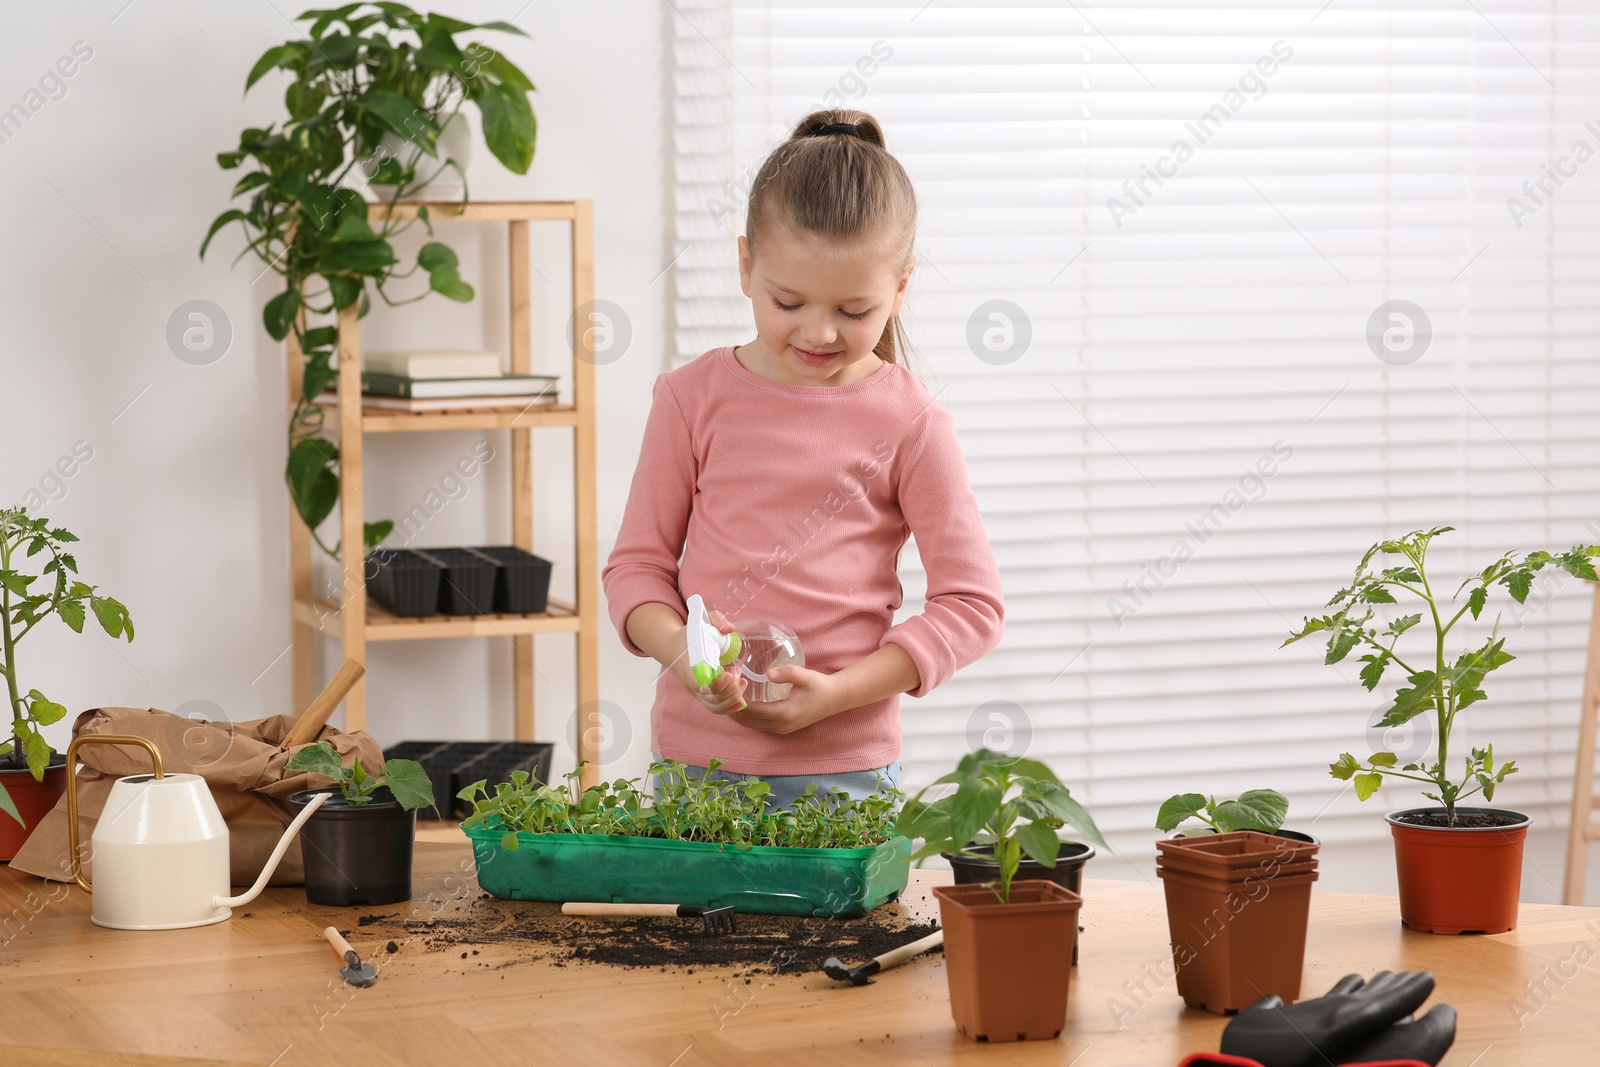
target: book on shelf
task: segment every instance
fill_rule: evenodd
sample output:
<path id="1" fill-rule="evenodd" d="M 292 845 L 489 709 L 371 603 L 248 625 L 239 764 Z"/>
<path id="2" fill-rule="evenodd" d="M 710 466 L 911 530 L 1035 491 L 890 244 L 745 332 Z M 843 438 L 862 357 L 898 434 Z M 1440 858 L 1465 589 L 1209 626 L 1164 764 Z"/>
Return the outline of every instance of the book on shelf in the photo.
<path id="1" fill-rule="evenodd" d="M 362 395 L 362 408 L 415 413 L 484 410 L 512 412 L 556 406 L 558 397 L 554 392 L 540 396 L 479 396 L 418 399 Z M 338 405 L 339 399 L 336 393 L 321 393 L 313 402 L 319 405 Z"/>
<path id="2" fill-rule="evenodd" d="M 496 351 L 449 349 L 421 349 L 413 350 L 371 351 L 364 353 L 364 370 L 418 379 L 492 377 L 500 375 L 502 368 L 502 354 Z"/>
<path id="3" fill-rule="evenodd" d="M 510 397 L 532 397 L 556 394 L 558 378 L 546 375 L 500 375 L 485 377 L 462 377 L 442 379 L 423 379 L 379 373 L 368 370 L 362 373 L 363 392 L 368 395 L 416 399 L 495 396 Z"/>

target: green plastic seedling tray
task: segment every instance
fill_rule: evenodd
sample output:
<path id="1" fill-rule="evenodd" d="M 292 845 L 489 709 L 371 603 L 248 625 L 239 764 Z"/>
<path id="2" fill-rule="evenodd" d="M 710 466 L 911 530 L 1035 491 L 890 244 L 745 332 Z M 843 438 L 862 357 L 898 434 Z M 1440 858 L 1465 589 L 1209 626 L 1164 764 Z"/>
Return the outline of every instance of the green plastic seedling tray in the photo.
<path id="1" fill-rule="evenodd" d="M 502 848 L 503 831 L 484 826 L 464 828 L 472 844 L 480 888 L 500 899 L 564 902 L 670 903 L 717 907 L 730 905 L 745 913 L 842 918 L 857 917 L 898 898 L 908 882 L 912 841 L 901 836 L 871 848 L 793 848 L 757 846 L 742 850 L 729 845 L 648 838 L 581 834 L 517 833 L 517 849 Z"/>

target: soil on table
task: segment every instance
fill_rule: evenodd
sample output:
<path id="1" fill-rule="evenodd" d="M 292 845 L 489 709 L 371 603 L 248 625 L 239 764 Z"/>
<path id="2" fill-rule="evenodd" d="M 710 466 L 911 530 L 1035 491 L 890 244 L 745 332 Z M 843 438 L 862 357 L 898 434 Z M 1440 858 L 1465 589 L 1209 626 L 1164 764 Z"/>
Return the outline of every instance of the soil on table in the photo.
<path id="1" fill-rule="evenodd" d="M 1481 814 L 1457 813 L 1455 828 L 1478 829 L 1506 827 L 1516 825 L 1524 820 L 1520 817 Z M 1404 824 L 1432 828 L 1450 828 L 1447 816 L 1442 812 L 1414 813 L 1396 816 L 1395 821 Z"/>
<path id="2" fill-rule="evenodd" d="M 516 957 L 498 964 L 501 968 L 537 959 L 560 967 L 577 962 L 640 969 L 733 972 L 742 977 L 819 973 L 825 960 L 835 955 L 852 967 L 938 930 L 938 922 L 915 920 L 896 909 L 883 909 L 855 920 L 738 914 L 736 935 L 716 936 L 706 933 L 700 918 L 581 918 L 562 915 L 557 905 L 497 899 L 486 894 L 468 902 L 463 912 L 431 918 L 409 918 L 396 915 L 361 916 L 358 921 L 366 936 L 397 937 L 401 951 L 451 952 L 464 957 L 483 947 L 517 950 Z"/>

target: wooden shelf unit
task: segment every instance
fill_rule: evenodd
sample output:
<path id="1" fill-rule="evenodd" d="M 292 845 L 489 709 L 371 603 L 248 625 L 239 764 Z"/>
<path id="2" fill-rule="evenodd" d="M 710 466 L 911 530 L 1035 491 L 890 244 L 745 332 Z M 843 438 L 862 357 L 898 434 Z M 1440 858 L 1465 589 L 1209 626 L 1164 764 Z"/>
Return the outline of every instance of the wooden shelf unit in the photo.
<path id="1" fill-rule="evenodd" d="M 533 552 L 534 475 L 531 431 L 537 427 L 571 427 L 574 434 L 576 604 L 551 600 L 547 613 L 522 616 L 396 618 L 367 600 L 362 561 L 347 554 L 340 564 L 344 604 L 314 595 L 311 533 L 292 507 L 290 539 L 293 707 L 307 707 L 314 696 L 313 645 L 317 633 L 341 641 L 343 656 L 365 664 L 368 642 L 483 636 L 509 638 L 514 648 L 515 739 L 534 740 L 534 634 L 576 634 L 576 694 L 583 715 L 577 733 L 577 759 L 585 763 L 584 787 L 599 782 L 601 772 L 594 747 L 599 681 L 599 598 L 596 503 L 594 360 L 589 330 L 573 330 L 572 403 L 519 410 L 410 413 L 352 405 L 326 404 L 328 428 L 336 430 L 340 445 L 340 532 L 343 545 L 364 544 L 363 434 L 507 428 L 511 432 L 512 544 Z M 572 314 L 594 300 L 592 201 L 427 203 L 432 222 L 505 222 L 509 247 L 510 373 L 532 374 L 529 221 L 561 219 L 570 223 Z M 360 319 L 354 306 L 339 313 L 338 394 L 361 395 Z M 344 729 L 366 728 L 365 679 L 357 682 L 344 701 Z M 303 373 L 302 354 L 291 332 L 287 345 L 287 380 L 291 406 L 299 400 Z M 420 203 L 393 204 L 393 218 L 416 218 Z M 390 217 L 390 204 L 371 204 L 368 217 L 378 222 Z"/>

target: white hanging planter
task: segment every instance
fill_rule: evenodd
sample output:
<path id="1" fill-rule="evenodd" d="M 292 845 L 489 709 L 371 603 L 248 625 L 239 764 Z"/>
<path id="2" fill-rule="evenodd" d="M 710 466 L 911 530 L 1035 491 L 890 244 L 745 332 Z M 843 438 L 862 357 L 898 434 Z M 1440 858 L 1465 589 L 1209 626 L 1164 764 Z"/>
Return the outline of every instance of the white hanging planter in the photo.
<path id="1" fill-rule="evenodd" d="M 376 165 L 373 161 L 394 157 L 403 167 L 414 168 L 419 181 L 403 191 L 401 199 L 412 200 L 460 201 L 463 193 L 463 174 L 470 162 L 473 148 L 473 131 L 464 113 L 458 112 L 447 121 L 441 130 L 437 142 L 438 156 L 429 156 L 415 143 L 393 132 L 386 133 L 380 141 L 379 149 L 365 169 L 370 174 Z M 371 183 L 370 188 L 374 196 L 386 201 L 395 197 L 395 185 Z M 448 160 L 454 160 L 455 166 L 446 165 Z"/>

